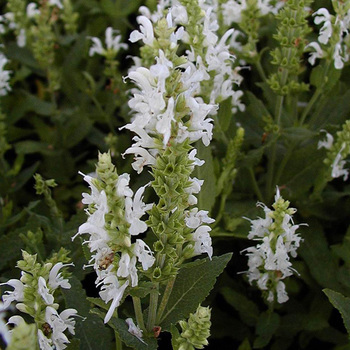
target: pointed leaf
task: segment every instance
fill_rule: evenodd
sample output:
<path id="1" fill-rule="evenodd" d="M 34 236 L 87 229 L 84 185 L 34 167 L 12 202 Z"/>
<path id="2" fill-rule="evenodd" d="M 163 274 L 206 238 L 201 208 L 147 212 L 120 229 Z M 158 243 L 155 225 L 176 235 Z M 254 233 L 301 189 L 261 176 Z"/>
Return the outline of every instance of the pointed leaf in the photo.
<path id="1" fill-rule="evenodd" d="M 267 312 L 262 313 L 259 318 L 256 329 L 256 332 L 258 336 L 255 340 L 254 343 L 253 347 L 256 348 L 262 348 L 266 346 L 270 341 L 275 332 L 279 326 L 280 322 L 280 318 L 278 314 L 267 311 Z"/>
<path id="2" fill-rule="evenodd" d="M 336 309 L 340 312 L 343 319 L 343 321 L 349 335 L 350 337 L 350 298 L 344 296 L 340 293 L 337 292 L 330 289 L 324 289 L 323 291 L 327 296 L 329 300 Z"/>
<path id="3" fill-rule="evenodd" d="M 208 295 L 215 283 L 216 279 L 223 271 L 233 254 L 229 253 L 219 257 L 215 257 L 211 260 L 207 259 L 196 260 L 194 263 L 183 266 L 176 278 L 175 283 L 166 308 L 160 323 L 161 328 L 169 331 L 171 324 L 175 324 L 179 321 L 188 317 Z"/>

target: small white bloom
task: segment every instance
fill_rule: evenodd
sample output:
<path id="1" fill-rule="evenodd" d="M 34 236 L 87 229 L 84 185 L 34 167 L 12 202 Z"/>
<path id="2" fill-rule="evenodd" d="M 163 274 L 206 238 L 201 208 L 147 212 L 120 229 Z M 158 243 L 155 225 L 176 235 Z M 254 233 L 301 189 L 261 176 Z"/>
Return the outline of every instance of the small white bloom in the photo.
<path id="1" fill-rule="evenodd" d="M 52 350 L 52 342 L 50 338 L 49 340 L 39 328 L 37 335 L 38 337 L 38 341 L 40 349 L 41 350 Z"/>
<path id="2" fill-rule="evenodd" d="M 185 218 L 186 226 L 190 228 L 196 229 L 197 228 L 203 223 L 213 223 L 215 220 L 209 217 L 208 214 L 210 212 L 202 210 L 198 211 L 198 208 L 194 208 L 189 211 L 185 211 Z"/>
<path id="3" fill-rule="evenodd" d="M 6 345 L 7 344 L 9 343 L 11 339 L 11 335 L 6 323 L 4 320 L 5 313 L 3 312 L 7 309 L 3 306 L 5 305 L 1 302 L 0 303 L 0 338 L 1 336 L 4 341 Z M 11 323 L 10 321 L 9 323 Z"/>
<path id="4" fill-rule="evenodd" d="M 61 0 L 49 0 L 49 5 L 53 6 L 57 6 L 59 9 L 63 9 L 63 6 Z"/>
<path id="5" fill-rule="evenodd" d="M 134 247 L 134 253 L 137 257 L 139 261 L 142 265 L 143 270 L 145 271 L 149 269 L 154 264 L 155 260 L 153 253 L 149 247 L 143 240 L 139 239 L 137 239 L 135 244 Z"/>
<path id="6" fill-rule="evenodd" d="M 4 295 L 2 297 L 3 303 L 3 308 L 7 309 L 10 306 L 11 302 L 15 301 L 20 302 L 24 300 L 24 287 L 23 283 L 19 280 L 15 279 L 10 279 L 9 281 L 5 283 L 1 283 L 0 286 L 3 285 L 8 285 L 14 288 L 14 290 L 12 291 L 6 291 Z"/>
<path id="7" fill-rule="evenodd" d="M 319 24 L 324 23 L 321 29 L 320 28 L 320 33 L 318 39 L 319 42 L 323 44 L 327 44 L 329 40 L 332 35 L 333 30 L 332 29 L 331 16 L 326 8 L 321 8 L 312 15 L 316 17 L 315 18 L 314 20 L 315 24 Z"/>
<path id="8" fill-rule="evenodd" d="M 344 169 L 346 162 L 345 160 L 342 160 L 342 155 L 341 153 L 345 147 L 345 144 L 343 144 L 342 147 L 338 153 L 332 165 L 332 172 L 331 174 L 333 178 L 335 178 L 343 176 L 343 180 L 346 181 L 349 175 L 349 173 L 348 169 Z"/>
<path id="9" fill-rule="evenodd" d="M 47 305 L 50 305 L 54 303 L 54 298 L 52 294 L 50 294 L 50 290 L 47 287 L 45 279 L 41 276 L 40 276 L 38 280 L 38 292 L 41 296 L 44 301 Z"/>
<path id="10" fill-rule="evenodd" d="M 209 232 L 212 231 L 210 227 L 206 225 L 202 225 L 204 226 L 199 226 L 193 234 L 193 239 L 195 243 L 194 249 L 194 253 L 197 255 L 204 253 L 207 253 L 210 259 L 211 259 L 213 253 L 212 242 Z"/>
<path id="11" fill-rule="evenodd" d="M 136 30 L 134 30 L 130 35 L 129 41 L 134 42 L 141 40 L 147 45 L 152 45 L 153 43 L 154 37 L 153 26 L 151 22 L 147 17 L 143 16 L 137 16 L 137 21 L 140 25 L 140 31 Z"/>
<path id="12" fill-rule="evenodd" d="M 110 275 L 104 279 L 102 288 L 99 294 L 102 299 L 107 303 L 111 300 L 112 302 L 103 322 L 107 323 L 111 318 L 115 310 L 119 305 L 122 298 L 125 290 L 129 284 L 129 280 L 125 281 L 121 286 L 116 275 Z"/>
<path id="13" fill-rule="evenodd" d="M 138 278 L 136 266 L 136 258 L 134 255 L 131 259 L 129 255 L 129 254 L 125 252 L 123 252 L 121 258 L 119 262 L 119 267 L 117 271 L 117 276 L 121 277 L 126 278 L 130 276 L 131 280 L 131 286 L 133 287 L 137 286 L 138 282 Z"/>
<path id="14" fill-rule="evenodd" d="M 132 318 L 128 318 L 124 321 L 127 323 L 128 327 L 128 331 L 142 342 L 145 344 L 146 344 L 142 339 L 143 333 L 142 335 L 143 331 L 138 327 L 140 326 L 135 325 L 134 320 L 133 322 Z"/>
<path id="15" fill-rule="evenodd" d="M 311 65 L 314 65 L 317 58 L 322 58 L 323 56 L 323 51 L 320 46 L 317 42 L 312 42 L 306 46 L 305 49 L 309 48 L 310 47 L 314 49 L 316 51 L 310 52 L 310 56 L 308 60 Z"/>
<path id="16" fill-rule="evenodd" d="M 62 267 L 69 266 L 75 266 L 72 264 L 64 264 L 60 262 L 54 265 L 51 270 L 49 274 L 49 279 L 48 283 L 51 289 L 56 289 L 59 287 L 66 289 L 70 289 L 71 287 L 70 283 L 69 283 L 68 279 L 64 279 L 59 271 Z"/>
<path id="17" fill-rule="evenodd" d="M 284 282 L 280 281 L 277 284 L 276 288 L 277 294 L 277 299 L 278 303 L 283 303 L 287 301 L 288 301 L 289 298 L 285 289 L 285 285 Z"/>
<path id="18" fill-rule="evenodd" d="M 7 70 L 4 69 L 4 67 L 8 62 L 8 61 L 4 55 L 0 53 L 0 96 L 4 96 L 7 95 L 8 92 L 11 91 L 11 88 L 9 84 L 10 75 L 11 71 Z"/>
<path id="19" fill-rule="evenodd" d="M 127 173 L 121 174 L 118 178 L 116 185 L 116 191 L 118 196 L 121 197 L 132 197 L 133 193 L 129 186 L 130 179 L 130 175 Z"/>
<path id="20" fill-rule="evenodd" d="M 36 3 L 32 2 L 27 5 L 26 12 L 28 18 L 32 18 L 40 14 L 40 10 L 38 8 Z"/>
<path id="21" fill-rule="evenodd" d="M 319 149 L 324 147 L 324 148 L 328 150 L 332 147 L 334 140 L 333 136 L 329 133 L 326 133 L 326 140 L 319 141 L 318 144 L 317 148 Z"/>

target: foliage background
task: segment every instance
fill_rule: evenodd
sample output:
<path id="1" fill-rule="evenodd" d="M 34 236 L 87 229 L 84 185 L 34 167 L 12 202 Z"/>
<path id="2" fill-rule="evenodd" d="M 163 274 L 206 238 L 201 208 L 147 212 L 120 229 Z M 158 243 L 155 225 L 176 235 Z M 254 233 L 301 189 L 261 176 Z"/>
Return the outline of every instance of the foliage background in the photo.
<path id="1" fill-rule="evenodd" d="M 273 113 L 276 96 L 259 77 L 253 64 L 251 68 L 242 70 L 245 111 L 232 115 L 222 102 L 211 149 L 199 145 L 199 158 L 206 160 L 197 177 L 206 180 L 199 198 L 199 208 L 210 210 L 212 217 L 221 217 L 212 233 L 215 256 L 233 251 L 233 257 L 206 303 L 212 306 L 212 334 L 208 349 L 258 348 L 265 349 L 350 349 L 348 337 L 339 312 L 332 305 L 323 290 L 327 288 L 350 297 L 350 242 L 349 217 L 350 184 L 340 179 L 332 180 L 317 198 L 311 196 L 318 173 L 322 172 L 325 153 L 317 148 L 321 128 L 335 134 L 350 115 L 350 73 L 348 65 L 341 71 L 332 70 L 332 84 L 326 87 L 318 103 L 314 106 L 308 124 L 296 125 L 286 119 L 278 140 L 276 168 L 283 164 L 278 181 L 282 194 L 298 211 L 294 217 L 295 223 L 308 223 L 299 229 L 304 240 L 293 265 L 300 275 L 289 278 L 286 283 L 290 300 L 285 304 L 276 306 L 270 314 L 259 290 L 249 285 L 244 275 L 238 273 L 247 270 L 247 258 L 240 252 L 252 244 L 246 238 L 249 231 L 249 222 L 241 217 L 255 218 L 263 213 L 255 206 L 258 199 L 252 183 L 252 172 L 264 194 L 264 201 L 269 207 L 273 201 L 272 194 L 264 191 L 267 181 L 267 170 L 275 135 L 267 132 L 263 117 Z M 86 219 L 82 208 L 81 193 L 87 190 L 77 170 L 87 173 L 94 171 L 98 151 L 112 150 L 113 159 L 120 172 L 131 172 L 130 159 L 122 159 L 121 154 L 131 143 L 131 133 L 117 129 L 129 122 L 127 102 L 129 85 L 121 80 L 132 63 L 128 56 L 138 54 L 138 46 L 129 44 L 129 50 L 118 54 L 119 66 L 118 87 L 112 90 L 109 81 L 104 74 L 104 59 L 98 56 L 89 57 L 90 36 L 103 37 L 107 25 L 118 29 L 126 42 L 129 34 L 136 26 L 136 17 L 141 1 L 103 0 L 78 0 L 73 2 L 75 11 L 79 14 L 77 32 L 69 35 L 58 22 L 55 50 L 55 65 L 59 70 L 61 84 L 59 90 L 53 92 L 48 89 L 47 71 L 42 68 L 29 49 L 17 47 L 14 35 L 9 33 L 4 36 L 4 52 L 10 61 L 12 92 L 7 96 L 1 97 L 1 107 L 4 117 L 2 135 L 10 147 L 0 159 L 0 283 L 20 274 L 15 267 L 22 248 L 44 260 L 62 247 L 66 248 L 75 264 L 71 277 L 72 289 L 63 294 L 67 307 L 76 307 L 81 315 L 89 317 L 83 324 L 77 322 L 77 340 L 70 345 L 72 349 L 80 343 L 80 349 L 113 349 L 113 338 L 111 332 L 96 315 L 88 314 L 92 304 L 81 298 L 84 289 L 87 296 L 93 297 L 98 295 L 93 285 L 94 275 L 81 267 L 87 262 L 80 240 L 70 241 L 79 226 Z M 237 171 L 224 207 L 219 208 L 223 193 L 217 193 L 217 181 L 225 166 L 223 162 L 227 149 L 228 142 L 235 134 L 237 122 L 245 129 L 245 139 L 235 167 Z M 277 27 L 276 20 L 271 16 L 260 21 L 258 50 L 267 50 L 262 56 L 262 64 L 267 75 L 275 70 L 268 52 L 277 43 L 271 38 Z M 54 178 L 58 185 L 51 190 L 59 211 L 53 212 L 35 192 L 33 176 L 36 172 L 48 179 Z M 301 93 L 300 100 L 309 100 L 315 88 L 311 68 L 304 53 L 301 79 L 311 84 L 310 92 Z M 135 187 L 147 181 L 148 173 L 131 181 Z M 315 9 L 324 6 L 330 8 L 330 1 L 316 1 Z M 161 347 L 167 349 L 168 335 L 162 335 Z M 126 304 L 122 313 L 128 314 L 130 306 Z M 1 2 L 1 10 L 5 8 L 7 2 Z M 309 38 L 317 36 L 314 31 Z"/>

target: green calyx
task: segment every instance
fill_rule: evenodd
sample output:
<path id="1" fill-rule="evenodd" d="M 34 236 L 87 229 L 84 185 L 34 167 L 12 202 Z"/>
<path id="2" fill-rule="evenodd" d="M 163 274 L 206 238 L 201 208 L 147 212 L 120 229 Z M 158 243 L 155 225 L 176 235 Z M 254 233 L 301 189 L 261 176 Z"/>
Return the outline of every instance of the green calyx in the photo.
<path id="1" fill-rule="evenodd" d="M 174 342 L 176 350 L 186 350 L 203 349 L 208 343 L 207 339 L 210 335 L 210 331 L 211 323 L 210 319 L 211 317 L 211 309 L 208 307 L 203 307 L 199 305 L 195 313 L 190 315 L 188 321 L 179 321 L 182 331 L 179 337 Z"/>
<path id="2" fill-rule="evenodd" d="M 270 75 L 267 81 L 271 89 L 277 94 L 283 96 L 308 90 L 308 85 L 304 83 L 300 83 L 296 80 L 296 76 L 302 72 L 302 68 L 300 64 L 301 57 L 304 51 L 306 43 L 306 36 L 311 30 L 308 26 L 306 18 L 309 14 L 305 9 L 312 1 L 299 1 L 289 0 L 276 16 L 279 21 L 279 25 L 276 33 L 273 38 L 278 41 L 279 45 L 271 53 L 272 59 L 271 63 L 279 67 L 277 72 Z"/>

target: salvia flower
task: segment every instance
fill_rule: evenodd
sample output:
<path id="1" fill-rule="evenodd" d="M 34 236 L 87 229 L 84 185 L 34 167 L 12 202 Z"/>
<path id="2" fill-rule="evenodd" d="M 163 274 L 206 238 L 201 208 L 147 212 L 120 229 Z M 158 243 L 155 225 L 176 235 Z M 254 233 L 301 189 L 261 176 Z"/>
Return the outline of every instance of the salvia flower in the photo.
<path id="1" fill-rule="evenodd" d="M 66 309 L 59 313 L 57 310 L 59 306 L 55 300 L 55 292 L 59 287 L 67 289 L 71 287 L 67 279 L 63 277 L 59 270 L 64 267 L 70 265 L 59 262 L 54 265 L 52 263 L 40 264 L 36 262 L 36 255 L 31 255 L 22 250 L 23 260 L 18 262 L 18 266 L 22 271 L 20 280 L 12 279 L 0 285 L 9 285 L 14 290 L 6 291 L 2 297 L 3 302 L 2 306 L 7 308 L 10 304 L 15 302 L 18 310 L 33 317 L 35 321 L 37 344 L 41 350 L 61 350 L 65 349 L 70 341 L 65 333 L 66 329 L 70 333 L 74 335 L 75 321 L 73 317 L 77 316 L 77 311 L 74 309 Z M 8 323 L 15 325 L 15 329 L 10 331 L 18 337 L 22 334 L 32 333 L 34 325 L 27 325 L 21 316 L 17 315 L 9 319 Z"/>
<path id="2" fill-rule="evenodd" d="M 121 35 L 114 35 L 119 32 L 111 27 L 107 27 L 105 34 L 105 40 L 106 48 L 104 48 L 102 44 L 100 39 L 96 37 L 90 37 L 90 39 L 93 43 L 89 50 L 89 56 L 96 54 L 103 56 L 114 56 L 118 53 L 120 49 L 127 49 L 128 45 L 124 43 L 120 43 L 122 38 Z"/>
<path id="3" fill-rule="evenodd" d="M 8 95 L 7 94 L 10 90 L 11 92 L 11 88 L 9 84 L 10 75 L 11 71 L 4 69 L 4 67 L 8 62 L 7 58 L 1 53 L 0 54 L 0 96 Z"/>
<path id="4" fill-rule="evenodd" d="M 256 245 L 243 250 L 247 253 L 249 270 L 247 271 L 248 281 L 252 284 L 254 283 L 260 289 L 265 292 L 267 301 L 271 303 L 277 300 L 278 303 L 283 303 L 287 301 L 288 297 L 283 280 L 293 274 L 294 270 L 290 261 L 290 256 L 294 257 L 298 256 L 296 252 L 300 244 L 301 240 L 300 236 L 296 232 L 300 225 L 295 225 L 292 220 L 292 216 L 297 210 L 293 208 L 289 208 L 289 201 L 285 201 L 280 195 L 279 189 L 277 188 L 275 199 L 272 210 L 262 203 L 258 203 L 258 206 L 262 207 L 265 213 L 265 217 L 253 220 L 248 219 L 251 223 L 251 229 L 247 238 L 260 242 Z"/>

